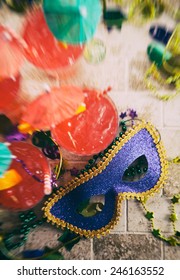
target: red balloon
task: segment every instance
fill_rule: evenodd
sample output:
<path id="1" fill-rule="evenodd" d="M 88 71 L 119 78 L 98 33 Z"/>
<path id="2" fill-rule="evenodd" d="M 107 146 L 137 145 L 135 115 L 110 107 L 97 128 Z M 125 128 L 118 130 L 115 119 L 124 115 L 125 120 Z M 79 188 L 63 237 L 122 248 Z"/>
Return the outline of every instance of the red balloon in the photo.
<path id="1" fill-rule="evenodd" d="M 100 94 L 95 91 L 90 90 L 85 93 L 85 97 L 86 111 L 71 118 L 67 120 L 52 128 L 52 134 L 56 142 L 61 146 L 67 150 L 73 153 L 80 155 L 91 155 L 96 154 L 105 149 L 113 140 L 117 133 L 118 127 L 118 114 L 115 106 L 112 102 L 107 96 Z"/>
<path id="2" fill-rule="evenodd" d="M 67 66 L 71 66 L 83 52 L 83 46 L 77 46 L 67 45 L 65 46 L 56 39 L 50 31 L 46 23 L 43 12 L 41 8 L 35 9 L 27 16 L 27 20 L 24 31 L 23 38 L 27 44 L 28 48 L 25 51 L 25 55 L 28 61 L 37 67 L 48 70 L 58 69 L 59 68 L 63 68 Z"/>
<path id="3" fill-rule="evenodd" d="M 0 77 L 0 109 L 3 113 L 3 110 L 6 110 L 11 103 L 16 99 L 20 86 L 20 75 L 17 76 L 17 77 L 13 79 L 11 78 L 1 79 Z"/>
<path id="4" fill-rule="evenodd" d="M 6 108 L 7 109 L 3 109 L 1 110 L 0 108 L 0 112 L 7 116 L 11 121 L 12 123 L 16 125 L 18 123 L 19 123 L 22 117 L 23 110 L 24 110 L 23 106 L 20 101 L 16 99 L 12 101 Z"/>
<path id="5" fill-rule="evenodd" d="M 22 64 L 24 60 L 23 51 L 24 53 L 24 48 L 26 47 L 23 41 L 19 38 L 18 38 L 16 34 L 7 28 L 1 25 L 0 26 L 0 77 L 6 78 L 11 77 L 17 76 L 20 70 Z"/>
<path id="6" fill-rule="evenodd" d="M 21 76 L 19 75 L 14 79 L 10 78 L 4 79 L 0 79 L 0 112 L 1 114 L 5 114 L 14 124 L 17 124 L 21 118 L 23 107 L 18 97 L 19 93 L 21 78 Z"/>
<path id="7" fill-rule="evenodd" d="M 0 191 L 0 203 L 3 207 L 14 210 L 27 210 L 35 206 L 39 202 L 41 201 L 44 196 L 44 182 L 45 175 L 50 176 L 50 168 L 47 160 L 39 149 L 32 145 L 24 142 L 13 142 L 9 148 L 11 150 L 12 154 L 16 156 L 17 158 L 13 160 L 11 165 L 9 169 L 14 169 L 22 177 L 22 181 L 13 187 L 2 191 Z M 31 176 L 34 175 L 39 179 L 43 181 L 43 182 L 39 182 Z M 25 165 L 25 167 L 22 166 L 24 165 L 16 160 L 22 160 Z M 27 167 L 28 171 L 26 169 Z"/>

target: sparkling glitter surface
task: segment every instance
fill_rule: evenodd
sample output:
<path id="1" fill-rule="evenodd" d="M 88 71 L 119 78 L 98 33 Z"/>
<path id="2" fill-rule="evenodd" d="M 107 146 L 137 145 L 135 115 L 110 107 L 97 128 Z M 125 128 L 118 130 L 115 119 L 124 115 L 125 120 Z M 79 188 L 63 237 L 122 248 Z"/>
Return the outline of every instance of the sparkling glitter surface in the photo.
<path id="1" fill-rule="evenodd" d="M 161 174 L 161 168 L 159 156 L 157 149 L 150 134 L 146 129 L 143 129 L 136 134 L 124 145 L 102 173 L 81 185 L 63 197 L 51 208 L 51 212 L 54 216 L 83 229 L 90 230 L 96 230 L 108 224 L 112 218 L 115 211 L 115 203 L 117 194 L 125 192 L 141 193 L 151 189 L 155 186 Z M 124 182 L 122 178 L 125 171 L 129 165 L 144 154 L 148 162 L 148 169 L 144 177 L 138 181 L 132 182 Z M 93 196 L 105 194 L 105 204 L 101 212 L 92 217 L 84 217 L 78 213 L 77 209 L 80 204 Z"/>

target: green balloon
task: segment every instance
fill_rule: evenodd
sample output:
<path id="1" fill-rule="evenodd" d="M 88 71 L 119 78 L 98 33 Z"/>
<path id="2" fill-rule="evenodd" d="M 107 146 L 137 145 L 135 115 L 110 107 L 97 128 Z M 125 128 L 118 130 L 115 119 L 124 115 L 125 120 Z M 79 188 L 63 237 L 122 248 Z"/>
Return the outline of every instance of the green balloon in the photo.
<path id="1" fill-rule="evenodd" d="M 157 67 L 161 67 L 163 62 L 163 58 L 165 60 L 169 60 L 171 57 L 172 56 L 171 53 L 170 53 L 165 50 L 165 46 L 159 43 L 153 43 L 149 45 L 147 49 L 147 53 L 149 57 L 150 60 L 155 63 Z"/>

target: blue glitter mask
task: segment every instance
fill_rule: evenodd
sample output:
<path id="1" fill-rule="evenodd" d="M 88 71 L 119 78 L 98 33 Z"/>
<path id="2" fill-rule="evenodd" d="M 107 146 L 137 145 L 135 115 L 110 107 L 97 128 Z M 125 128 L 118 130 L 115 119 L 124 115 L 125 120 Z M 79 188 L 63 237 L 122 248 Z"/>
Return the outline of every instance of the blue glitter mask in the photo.
<path id="1" fill-rule="evenodd" d="M 149 196 L 160 189 L 163 185 L 166 177 L 166 171 L 167 163 L 165 157 L 165 153 L 162 144 L 159 140 L 159 134 L 155 128 L 151 125 L 142 121 L 131 129 L 127 131 L 105 155 L 103 159 L 94 167 L 68 183 L 64 188 L 60 188 L 45 204 L 44 211 L 48 220 L 60 227 L 66 227 L 79 234 L 88 237 L 100 236 L 108 232 L 112 229 L 119 219 L 121 208 L 121 201 L 126 198 L 144 198 Z M 82 215 L 77 211 L 78 205 L 94 196 L 100 196 L 104 195 L 105 201 L 102 211 L 91 217 L 86 217 Z M 123 175 L 129 166 L 138 158 L 145 156 L 148 163 L 148 168 L 144 177 L 137 181 L 129 181 L 123 179 Z"/>

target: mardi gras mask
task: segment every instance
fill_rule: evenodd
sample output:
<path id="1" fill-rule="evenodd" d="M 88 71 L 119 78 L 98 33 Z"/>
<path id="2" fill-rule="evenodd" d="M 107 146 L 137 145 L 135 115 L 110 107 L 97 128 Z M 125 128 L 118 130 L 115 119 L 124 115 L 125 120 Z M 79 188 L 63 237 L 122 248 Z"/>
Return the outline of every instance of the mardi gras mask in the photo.
<path id="1" fill-rule="evenodd" d="M 64 188 L 62 187 L 45 203 L 44 212 L 48 220 L 57 226 L 65 227 L 81 235 L 88 237 L 100 236 L 108 232 L 112 229 L 119 219 L 121 203 L 122 199 L 129 198 L 135 198 L 142 199 L 158 191 L 163 186 L 166 175 L 166 164 L 165 153 L 162 144 L 159 140 L 159 134 L 155 128 L 151 125 L 142 121 L 138 124 L 130 129 L 112 145 L 100 162 L 98 162 L 97 166 L 80 175 L 66 185 Z M 78 212 L 79 205 L 93 197 L 104 195 L 105 202 L 102 211 L 93 216 L 86 217 Z M 134 181 L 126 180 L 124 175 L 130 165 L 141 156 L 147 159 L 147 171 L 142 179 Z"/>

